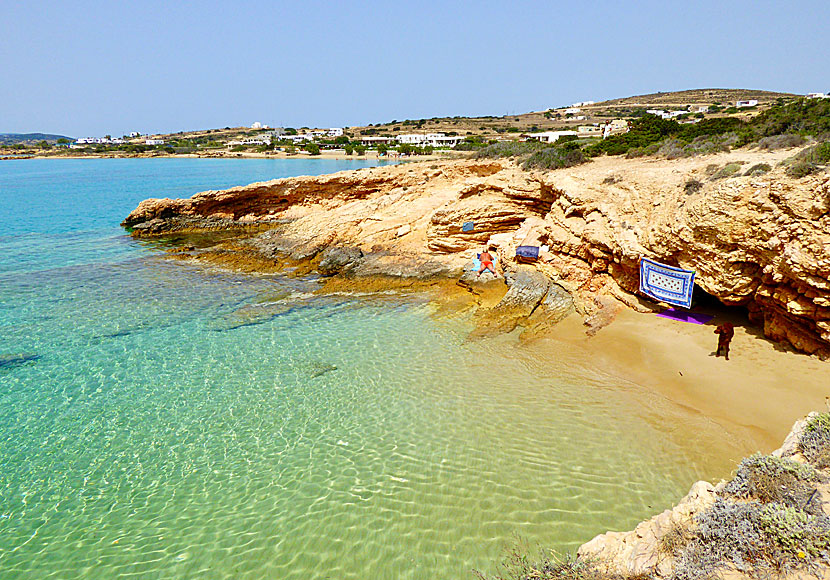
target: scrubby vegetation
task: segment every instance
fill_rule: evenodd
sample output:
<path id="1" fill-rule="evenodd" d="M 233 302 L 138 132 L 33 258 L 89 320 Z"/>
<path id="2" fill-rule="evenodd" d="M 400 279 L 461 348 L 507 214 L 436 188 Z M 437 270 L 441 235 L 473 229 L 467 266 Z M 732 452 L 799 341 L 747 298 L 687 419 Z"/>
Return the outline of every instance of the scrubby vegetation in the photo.
<path id="1" fill-rule="evenodd" d="M 748 121 L 735 117 L 706 119 L 694 124 L 684 124 L 647 114 L 633 121 L 628 133 L 613 136 L 585 148 L 587 156 L 626 154 L 629 158 L 655 154 L 671 158 L 676 158 L 724 151 L 754 143 L 760 148 L 770 150 L 800 146 L 807 142 L 807 136 L 822 140 L 830 137 L 830 101 L 801 99 L 791 103 L 776 105 Z M 812 163 L 828 163 L 824 161 L 808 160 Z"/>
<path id="2" fill-rule="evenodd" d="M 687 195 L 691 195 L 698 192 L 702 189 L 703 185 L 699 180 L 694 179 L 690 179 L 685 183 L 684 187 L 684 191 Z"/>
<path id="3" fill-rule="evenodd" d="M 476 154 L 476 158 L 512 158 L 517 160 L 524 169 L 555 169 L 574 166 L 585 162 L 586 158 L 584 153 L 576 141 L 568 141 L 561 144 L 546 144 L 533 141 L 524 142 L 514 141 L 504 141 L 480 149 Z"/>
<path id="4" fill-rule="evenodd" d="M 474 570 L 473 574 L 480 580 L 648 580 L 648 576 L 627 576 L 608 574 L 595 562 L 570 556 L 559 556 L 552 552 L 540 551 L 538 558 L 533 558 L 528 555 L 529 550 L 523 543 L 518 542 L 509 550 L 506 558 L 501 564 L 499 572 L 493 577 Z"/>
<path id="5" fill-rule="evenodd" d="M 755 176 L 765 174 L 771 170 L 771 165 L 764 163 L 760 163 L 754 165 L 748 169 L 745 173 L 746 176 Z"/>
<path id="6" fill-rule="evenodd" d="M 734 175 L 739 172 L 741 168 L 741 164 L 737 162 L 733 162 L 728 164 L 721 168 L 712 175 L 712 179 L 721 179 L 733 176 Z"/>

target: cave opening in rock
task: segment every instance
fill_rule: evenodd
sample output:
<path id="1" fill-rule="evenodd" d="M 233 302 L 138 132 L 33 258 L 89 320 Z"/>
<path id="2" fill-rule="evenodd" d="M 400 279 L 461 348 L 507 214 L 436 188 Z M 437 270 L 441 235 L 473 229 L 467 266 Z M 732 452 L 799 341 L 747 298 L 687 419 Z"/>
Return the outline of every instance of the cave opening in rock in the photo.
<path id="1" fill-rule="evenodd" d="M 693 309 L 703 311 L 714 316 L 713 322 L 720 320 L 728 320 L 736 325 L 745 326 L 754 326 L 749 319 L 749 312 L 747 307 L 743 305 L 729 305 L 724 303 L 717 297 L 707 292 L 696 283 L 694 289 L 692 307 Z"/>

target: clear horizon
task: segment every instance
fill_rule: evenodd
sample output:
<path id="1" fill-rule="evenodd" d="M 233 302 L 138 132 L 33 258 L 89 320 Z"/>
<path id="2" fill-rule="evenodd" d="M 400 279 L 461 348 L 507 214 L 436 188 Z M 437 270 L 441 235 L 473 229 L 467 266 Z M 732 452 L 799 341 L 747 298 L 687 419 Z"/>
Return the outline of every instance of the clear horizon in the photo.
<path id="1" fill-rule="evenodd" d="M 176 7 L 158 1 L 125 6 L 101 2 L 62 3 L 37 2 L 8 6 L 0 28 L 0 97 L 3 103 L 0 132 L 62 134 L 74 137 L 120 135 L 133 131 L 160 133 L 249 125 L 255 121 L 272 126 L 354 126 L 411 118 L 520 114 L 584 100 L 598 101 L 649 93 L 701 88 L 757 89 L 801 94 L 830 90 L 830 62 L 826 57 L 825 23 L 830 15 L 830 5 L 816 1 L 744 4 L 705 1 L 692 6 L 645 2 L 634 8 L 605 1 L 577 7 L 563 3 L 480 3 L 474 7 L 428 1 L 413 7 L 371 3 L 340 5 L 251 2 L 228 9 L 218 2 Z"/>

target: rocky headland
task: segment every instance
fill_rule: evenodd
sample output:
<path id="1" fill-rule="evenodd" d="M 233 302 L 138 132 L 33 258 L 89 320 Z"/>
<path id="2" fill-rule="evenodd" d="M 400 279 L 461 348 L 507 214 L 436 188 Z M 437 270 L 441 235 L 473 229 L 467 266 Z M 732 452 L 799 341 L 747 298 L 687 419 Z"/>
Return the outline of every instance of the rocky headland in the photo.
<path id="1" fill-rule="evenodd" d="M 207 191 L 185 200 L 153 199 L 142 202 L 122 223 L 137 237 L 206 233 L 213 242 L 193 245 L 184 236 L 178 256 L 252 270 L 321 273 L 330 288 L 375 289 L 442 282 L 458 283 L 478 307 L 479 335 L 522 328 L 522 338 L 539 336 L 574 309 L 583 317 L 590 333 L 611 322 L 621 307 L 645 310 L 654 307 L 637 296 L 641 256 L 696 271 L 698 289 L 728 306 L 742 306 L 768 339 L 823 358 L 830 356 L 830 177 L 825 173 L 794 180 L 778 166 L 796 151 L 739 150 L 728 153 L 676 160 L 606 157 L 575 168 L 531 173 L 506 160 L 430 161 L 352 171 L 323 176 L 280 179 L 221 191 Z M 471 272 L 471 257 L 486 244 L 497 248 L 501 277 Z M 543 250 L 535 263 L 521 265 L 514 258 L 517 245 L 540 245 Z M 766 165 L 766 173 L 750 170 Z"/>

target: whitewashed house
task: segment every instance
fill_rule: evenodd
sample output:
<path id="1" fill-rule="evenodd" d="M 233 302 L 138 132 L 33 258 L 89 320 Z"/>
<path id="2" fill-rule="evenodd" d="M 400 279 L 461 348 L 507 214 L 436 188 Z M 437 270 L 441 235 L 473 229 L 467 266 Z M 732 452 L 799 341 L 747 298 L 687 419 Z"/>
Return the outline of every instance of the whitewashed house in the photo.
<path id="1" fill-rule="evenodd" d="M 427 145 L 438 148 L 441 147 L 454 147 L 465 139 L 459 136 L 447 136 L 443 134 L 429 134 L 426 142 Z"/>
<path id="2" fill-rule="evenodd" d="M 830 95 L 828 94 L 823 93 L 819 92 L 813 92 L 815 93 L 810 93 L 806 95 L 806 98 L 811 99 L 826 99 L 830 98 Z"/>
<path id="3" fill-rule="evenodd" d="M 397 137 L 398 142 L 402 144 L 420 145 L 424 143 L 427 139 L 427 135 L 421 134 L 402 134 Z"/>
<path id="4" fill-rule="evenodd" d="M 388 144 L 392 143 L 396 141 L 396 139 L 390 137 L 374 136 L 361 136 L 361 144 L 365 146 L 375 146 L 379 144 Z"/>
<path id="5" fill-rule="evenodd" d="M 564 130 L 562 131 L 550 131 L 538 133 L 535 133 L 527 135 L 527 140 L 534 140 L 545 143 L 553 143 L 566 136 L 578 136 L 577 131 Z"/>
<path id="6" fill-rule="evenodd" d="M 629 131 L 629 124 L 627 120 L 621 119 L 616 119 L 609 122 L 604 125 L 602 135 L 604 139 L 614 135 L 626 133 Z"/>
<path id="7" fill-rule="evenodd" d="M 583 125 L 576 128 L 579 138 L 586 137 L 601 137 L 603 133 L 603 128 L 598 125 Z"/>
<path id="8" fill-rule="evenodd" d="M 736 101 L 736 108 L 740 108 L 753 107 L 758 105 L 758 101 L 753 99 L 749 100 L 740 100 Z"/>
<path id="9" fill-rule="evenodd" d="M 343 136 L 344 132 L 343 128 L 329 128 L 327 132 L 327 136 L 330 137 L 338 137 Z"/>
<path id="10" fill-rule="evenodd" d="M 146 139 L 145 142 L 146 145 L 162 145 L 164 144 L 164 140 L 162 139 Z"/>

